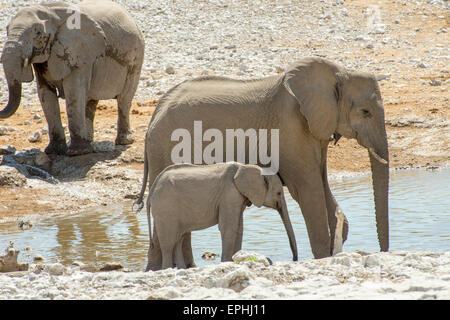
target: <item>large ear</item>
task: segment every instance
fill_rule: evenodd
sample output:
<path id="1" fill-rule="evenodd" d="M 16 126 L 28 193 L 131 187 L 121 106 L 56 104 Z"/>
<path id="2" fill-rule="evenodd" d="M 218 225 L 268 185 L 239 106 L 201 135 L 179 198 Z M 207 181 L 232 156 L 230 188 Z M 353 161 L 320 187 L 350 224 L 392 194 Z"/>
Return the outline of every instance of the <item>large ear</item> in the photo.
<path id="1" fill-rule="evenodd" d="M 101 27 L 85 13 L 81 12 L 79 18 L 79 24 L 73 24 L 68 21 L 62 24 L 57 33 L 51 49 L 50 57 L 48 61 L 48 68 L 51 75 L 55 80 L 60 80 L 67 76 L 73 68 L 80 68 L 84 66 L 93 64 L 98 57 L 105 55 L 106 49 L 106 37 Z"/>
<path id="2" fill-rule="evenodd" d="M 338 97 L 336 88 L 337 82 L 335 75 L 339 70 L 337 66 L 330 62 L 324 59 L 314 58 L 308 58 L 297 62 L 288 68 L 284 77 L 284 85 L 289 93 L 296 99 L 300 107 L 300 111 L 307 120 L 310 131 L 314 137 L 320 140 L 328 140 L 335 131 L 337 126 L 339 111 L 338 112 L 337 101 Z"/>
<path id="3" fill-rule="evenodd" d="M 235 185 L 239 192 L 247 198 L 251 202 L 256 206 L 260 207 L 263 205 L 268 187 L 267 183 L 264 177 L 260 168 L 256 166 L 242 165 L 237 171 L 234 177 L 234 181 Z"/>

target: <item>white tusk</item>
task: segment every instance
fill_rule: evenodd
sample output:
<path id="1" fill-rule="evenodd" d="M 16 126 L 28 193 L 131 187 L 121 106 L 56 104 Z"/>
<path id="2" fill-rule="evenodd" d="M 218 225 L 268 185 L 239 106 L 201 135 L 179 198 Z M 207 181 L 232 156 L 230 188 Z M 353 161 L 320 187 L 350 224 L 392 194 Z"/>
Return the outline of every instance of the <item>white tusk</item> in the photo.
<path id="1" fill-rule="evenodd" d="M 29 66 L 29 58 L 25 58 L 24 63 L 24 68 L 25 68 Z"/>
<path id="2" fill-rule="evenodd" d="M 388 165 L 388 162 L 377 154 L 374 150 L 373 148 L 368 148 L 369 153 L 379 162 L 386 165 L 387 163 Z"/>
<path id="3" fill-rule="evenodd" d="M 341 252 L 342 252 L 343 246 L 343 231 L 344 219 L 344 215 L 340 208 L 338 206 L 336 209 L 335 215 L 337 219 L 337 221 L 335 231 L 335 237 L 334 242 L 333 251 L 332 255 L 335 255 Z"/>

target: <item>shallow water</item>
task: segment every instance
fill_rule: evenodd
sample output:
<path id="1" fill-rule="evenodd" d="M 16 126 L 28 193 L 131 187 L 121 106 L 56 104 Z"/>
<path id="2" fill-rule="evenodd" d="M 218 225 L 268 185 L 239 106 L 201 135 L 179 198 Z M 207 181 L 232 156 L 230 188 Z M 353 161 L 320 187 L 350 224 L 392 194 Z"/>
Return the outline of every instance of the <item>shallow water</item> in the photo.
<path id="1" fill-rule="evenodd" d="M 16 247 L 22 251 L 19 260 L 30 262 L 35 254 L 43 255 L 48 263 L 59 261 L 66 265 L 78 261 L 102 264 L 106 262 L 119 261 L 126 267 L 135 270 L 141 270 L 145 267 L 148 244 L 148 232 L 145 212 L 136 216 L 130 209 L 132 204 L 128 202 L 123 204 L 99 208 L 77 215 L 45 218 L 35 221 L 32 229 L 24 231 L 19 230 L 16 222 L 0 224 L 0 254 L 10 241 L 14 241 Z M 391 177 L 390 200 L 390 250 L 421 250 L 450 251 L 450 168 L 432 171 L 418 170 L 392 172 Z M 360 250 L 371 251 L 379 251 L 375 222 L 371 181 L 371 176 L 360 176 L 330 181 L 331 189 L 349 221 L 349 236 L 344 246 L 344 251 Z M 251 207 L 244 212 L 244 230 L 243 249 L 255 251 L 269 257 L 274 261 L 287 261 L 292 259 L 287 236 L 277 211 L 265 208 Z M 215 225 L 208 229 L 191 233 L 194 257 L 197 265 L 216 262 L 206 262 L 200 258 L 204 251 L 221 252 L 220 233 Z M 285 192 L 292 223 L 296 234 L 300 260 L 312 258 L 310 246 L 301 212 L 296 202 Z"/>

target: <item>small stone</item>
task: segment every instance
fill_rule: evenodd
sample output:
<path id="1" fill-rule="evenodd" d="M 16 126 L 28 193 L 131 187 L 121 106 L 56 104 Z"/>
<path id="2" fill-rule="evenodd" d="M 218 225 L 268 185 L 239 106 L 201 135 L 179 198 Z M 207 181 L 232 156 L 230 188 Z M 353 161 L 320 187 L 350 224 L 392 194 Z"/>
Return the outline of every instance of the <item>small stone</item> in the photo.
<path id="1" fill-rule="evenodd" d="M 42 135 L 40 131 L 36 131 L 33 135 L 33 136 L 28 137 L 28 141 L 32 143 L 37 143 L 42 141 Z"/>
<path id="2" fill-rule="evenodd" d="M 0 147 L 0 155 L 8 155 L 15 154 L 16 150 L 14 147 L 10 146 L 5 147 L 1 146 Z"/>
<path id="3" fill-rule="evenodd" d="M 27 221 L 20 221 L 18 225 L 19 229 L 22 230 L 28 230 L 32 228 L 33 226 L 33 224 L 31 222 Z"/>
<path id="4" fill-rule="evenodd" d="M 228 49 L 229 49 L 229 50 L 237 48 L 236 47 L 236 45 L 228 45 L 223 48 Z"/>
<path id="5" fill-rule="evenodd" d="M 219 255 L 215 253 L 211 252 L 206 252 L 202 254 L 202 259 L 206 260 L 207 261 L 212 261 L 216 259 Z"/>
<path id="6" fill-rule="evenodd" d="M 218 46 L 216 45 L 212 45 L 212 47 L 211 45 L 209 49 L 212 50 L 217 50 L 218 48 Z"/>
<path id="7" fill-rule="evenodd" d="M 44 270 L 50 274 L 51 275 L 55 276 L 59 276 L 64 274 L 65 268 L 61 263 L 55 263 L 53 264 L 52 264 L 45 266 Z"/>
<path id="8" fill-rule="evenodd" d="M 428 68 L 429 66 L 425 63 L 422 62 L 418 64 L 418 67 L 421 68 Z"/>
<path id="9" fill-rule="evenodd" d="M 38 120 L 42 119 L 40 118 L 42 117 L 38 114 L 35 114 L 33 118 L 33 119 Z"/>
<path id="10" fill-rule="evenodd" d="M 170 66 L 167 66 L 165 70 L 167 74 L 175 74 L 175 70 L 172 66 L 168 65 Z"/>
<path id="11" fill-rule="evenodd" d="M 74 261 L 72 264 L 72 266 L 75 266 L 80 268 L 81 269 L 85 268 L 86 264 L 82 263 L 84 262 L 78 261 Z"/>
<path id="12" fill-rule="evenodd" d="M 3 126 L 0 126 L 0 136 L 3 136 L 8 134 L 8 128 Z"/>
<path id="13" fill-rule="evenodd" d="M 372 267 L 379 266 L 380 264 L 378 257 L 374 255 L 368 255 L 363 258 L 364 263 L 364 267 Z"/>
<path id="14" fill-rule="evenodd" d="M 34 256 L 33 261 L 36 264 L 40 263 L 44 263 L 45 262 L 45 258 L 41 255 L 38 254 Z"/>
<path id="15" fill-rule="evenodd" d="M 110 263 L 106 263 L 101 269 L 100 267 L 100 271 L 113 271 L 123 269 L 123 265 L 119 262 L 112 262 Z"/>
<path id="16" fill-rule="evenodd" d="M 254 252 L 249 252 L 241 250 L 234 254 L 232 258 L 235 263 L 241 264 L 245 263 L 256 264 L 262 264 L 265 266 L 269 266 L 270 264 L 269 260 L 264 256 L 256 253 Z"/>
<path id="17" fill-rule="evenodd" d="M 30 125 L 33 123 L 31 121 L 27 120 L 24 122 L 24 125 Z"/>
<path id="18" fill-rule="evenodd" d="M 0 258 L 0 273 L 5 272 L 25 271 L 28 270 L 28 264 L 26 263 L 18 262 L 18 256 L 20 252 L 19 250 L 14 248 L 14 246 L 13 242 L 10 242 L 10 245 L 6 248 L 5 253 L 5 255 L 1 255 Z"/>
<path id="19" fill-rule="evenodd" d="M 439 86 L 441 85 L 441 81 L 436 79 L 432 79 L 429 84 L 432 86 Z"/>
<path id="20" fill-rule="evenodd" d="M 240 71 L 245 72 L 249 71 L 248 70 L 248 66 L 245 64 L 241 64 L 239 67 Z"/>
<path id="21" fill-rule="evenodd" d="M 385 79 L 389 78 L 390 75 L 386 74 L 378 74 L 380 75 L 376 75 L 376 80 L 378 81 L 387 80 Z"/>
<path id="22" fill-rule="evenodd" d="M 27 179 L 15 168 L 7 166 L 0 166 L 0 186 L 13 186 L 20 187 L 24 186 L 27 182 Z"/>

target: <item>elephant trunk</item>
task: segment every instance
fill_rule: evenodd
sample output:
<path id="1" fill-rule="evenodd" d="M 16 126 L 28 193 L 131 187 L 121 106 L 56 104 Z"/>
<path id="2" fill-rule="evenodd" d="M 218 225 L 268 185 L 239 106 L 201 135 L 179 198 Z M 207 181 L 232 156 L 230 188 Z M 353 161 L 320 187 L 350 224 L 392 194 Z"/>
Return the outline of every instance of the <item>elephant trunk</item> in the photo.
<path id="1" fill-rule="evenodd" d="M 389 224 L 388 203 L 389 181 L 389 157 L 387 143 L 387 138 L 386 140 L 385 146 L 377 152 L 369 152 L 372 174 L 376 221 L 378 237 L 381 251 L 389 251 Z M 381 157 L 382 162 L 377 156 Z"/>
<path id="2" fill-rule="evenodd" d="M 288 212 L 286 202 L 283 198 L 281 202 L 278 206 L 278 211 L 280 215 L 288 235 L 290 245 L 293 255 L 293 261 L 298 261 L 298 254 L 296 241 L 295 234 L 293 230 L 292 226 Z"/>
<path id="3" fill-rule="evenodd" d="M 22 86 L 22 81 L 21 81 L 23 65 L 24 62 L 22 57 L 22 53 L 19 47 L 11 47 L 5 46 L 5 50 L 3 54 L 2 59 L 4 70 L 6 77 L 8 85 L 9 93 L 9 98 L 8 103 L 4 109 L 0 111 L 0 119 L 10 118 L 17 110 L 20 105 L 21 100 Z"/>

